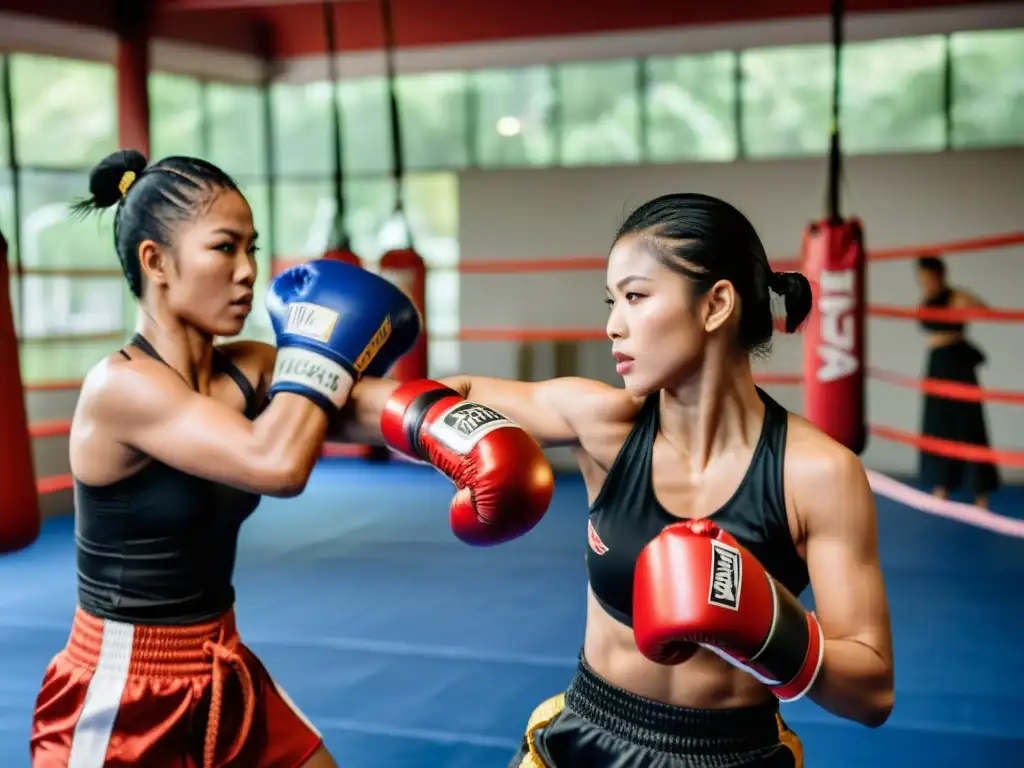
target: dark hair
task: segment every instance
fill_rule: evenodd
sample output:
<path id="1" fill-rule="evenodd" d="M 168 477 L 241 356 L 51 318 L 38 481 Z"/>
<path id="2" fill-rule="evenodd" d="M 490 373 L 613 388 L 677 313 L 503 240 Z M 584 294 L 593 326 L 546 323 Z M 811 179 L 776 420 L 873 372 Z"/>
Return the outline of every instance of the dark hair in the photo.
<path id="1" fill-rule="evenodd" d="M 141 243 L 149 239 L 167 248 L 172 247 L 177 225 L 197 216 L 215 193 L 225 190 L 239 191 L 236 182 L 214 165 L 198 158 L 171 156 L 149 166 L 144 155 L 134 150 L 122 150 L 105 157 L 89 174 L 89 189 L 91 197 L 74 205 L 71 212 L 78 217 L 116 205 L 113 230 L 116 251 L 131 292 L 138 299 L 142 294 L 142 277 L 138 251 Z"/>
<path id="2" fill-rule="evenodd" d="M 945 265 L 941 258 L 935 255 L 925 255 L 918 258 L 917 263 L 918 269 L 934 274 L 941 279 L 945 278 L 946 270 Z"/>
<path id="3" fill-rule="evenodd" d="M 636 234 L 649 237 L 659 262 L 693 281 L 697 297 L 703 295 L 719 280 L 725 279 L 733 284 L 741 300 L 741 315 L 737 341 L 746 352 L 765 353 L 770 347 L 774 324 L 769 289 L 785 299 L 785 330 L 793 333 L 808 316 L 812 303 L 811 285 L 802 274 L 794 272 L 773 273 L 759 235 L 747 218 L 733 206 L 714 197 L 693 193 L 681 193 L 661 196 L 642 205 L 629 215 L 618 231 L 616 241 L 627 235 Z"/>

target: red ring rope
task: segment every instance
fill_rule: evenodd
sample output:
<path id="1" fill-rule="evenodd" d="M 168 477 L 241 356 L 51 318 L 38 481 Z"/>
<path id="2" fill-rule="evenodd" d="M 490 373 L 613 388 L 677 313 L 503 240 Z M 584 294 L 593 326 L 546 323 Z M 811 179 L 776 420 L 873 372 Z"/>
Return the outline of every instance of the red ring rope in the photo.
<path id="1" fill-rule="evenodd" d="M 937 244 L 908 246 L 870 250 L 868 254 L 869 260 L 873 261 L 896 260 L 920 257 L 925 254 L 935 254 L 948 255 L 983 250 L 991 250 L 1015 246 L 1024 244 L 1024 231 L 1006 234 L 967 239 Z"/>
<path id="2" fill-rule="evenodd" d="M 884 426 L 872 425 L 870 429 L 871 433 L 883 438 L 918 448 L 928 453 L 971 462 L 996 464 L 1017 468 L 1024 467 L 1024 451 L 999 450 L 987 447 L 956 442 L 943 439 L 918 435 Z"/>
<path id="3" fill-rule="evenodd" d="M 533 342 L 556 341 L 584 341 L 609 340 L 605 329 L 586 328 L 495 328 L 477 328 L 460 330 L 457 335 L 458 340 L 462 341 L 483 342 Z"/>
<path id="4" fill-rule="evenodd" d="M 455 340 L 471 342 L 518 342 L 525 343 L 543 341 L 588 341 L 607 340 L 606 330 L 597 328 L 523 328 L 496 327 L 492 328 L 465 328 L 452 335 L 433 333 L 430 337 L 435 340 Z M 877 317 L 955 322 L 1013 322 L 1024 321 L 1024 310 L 978 308 L 960 309 L 927 308 L 869 304 L 866 308 L 867 316 Z M 781 331 L 784 327 L 784 319 L 775 318 L 775 329 Z"/>
<path id="5" fill-rule="evenodd" d="M 71 490 L 73 487 L 73 476 L 69 473 L 56 475 L 38 478 L 36 482 L 38 495 L 45 495 L 63 491 Z"/>
<path id="6" fill-rule="evenodd" d="M 528 272 L 541 273 L 556 271 L 579 271 L 602 270 L 606 267 L 606 257 L 577 256 L 546 259 L 512 259 L 508 260 L 488 258 L 462 260 L 455 269 L 466 274 L 503 274 Z M 1024 245 L 1024 231 L 1006 234 L 960 240 L 945 243 L 892 247 L 870 250 L 867 255 L 870 261 L 886 261 L 915 258 L 927 253 L 947 255 Z M 799 270 L 800 260 L 798 256 L 771 259 L 772 267 L 777 271 Z"/>
<path id="7" fill-rule="evenodd" d="M 36 439 L 68 435 L 71 427 L 71 419 L 49 419 L 29 424 L 29 429 L 30 437 Z"/>
<path id="8" fill-rule="evenodd" d="M 889 305 L 868 304 L 866 310 L 868 316 L 903 319 L 915 319 L 944 322 L 1013 322 L 1024 321 L 1024 310 L 980 308 L 970 308 L 954 309 L 927 307 L 905 307 Z"/>
<path id="9" fill-rule="evenodd" d="M 68 391 L 79 390 L 82 384 L 82 380 L 49 380 L 23 384 L 23 389 L 27 392 L 45 392 Z"/>
<path id="10" fill-rule="evenodd" d="M 909 376 L 876 368 L 868 368 L 868 375 L 872 378 L 899 386 L 914 388 L 923 393 L 947 399 L 971 402 L 997 402 L 1007 404 L 1024 404 L 1024 392 L 1001 390 L 985 389 L 975 385 L 936 379 L 919 379 Z"/>

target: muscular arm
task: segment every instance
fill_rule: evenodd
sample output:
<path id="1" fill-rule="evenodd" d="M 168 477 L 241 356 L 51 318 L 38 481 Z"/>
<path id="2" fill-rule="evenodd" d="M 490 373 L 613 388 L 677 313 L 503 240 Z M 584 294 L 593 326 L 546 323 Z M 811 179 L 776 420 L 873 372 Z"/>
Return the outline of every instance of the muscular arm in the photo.
<path id="1" fill-rule="evenodd" d="M 806 530 L 806 555 L 815 602 L 815 611 L 825 636 L 824 663 L 809 697 L 834 714 L 873 727 L 881 726 L 889 716 L 894 702 L 894 674 L 889 615 L 877 548 L 877 525 L 874 499 L 860 461 L 853 454 L 832 443 L 825 443 L 799 462 L 794 493 Z"/>
<path id="2" fill-rule="evenodd" d="M 578 445 L 582 431 L 591 422 L 602 422 L 615 419 L 628 420 L 636 409 L 634 403 L 625 392 L 598 381 L 579 377 L 563 377 L 540 382 L 522 382 L 474 376 L 458 376 L 444 379 L 444 383 L 468 399 L 490 406 L 518 423 L 542 445 L 548 447 Z"/>
<path id="3" fill-rule="evenodd" d="M 302 491 L 321 450 L 328 422 L 323 410 L 306 398 L 286 393 L 279 394 L 256 421 L 248 421 L 244 416 L 212 398 L 197 394 L 157 362 L 135 361 L 130 364 L 111 365 L 87 382 L 82 396 L 88 404 L 89 420 L 102 426 L 116 441 L 184 472 L 252 492 L 276 496 L 292 496 Z"/>
<path id="4" fill-rule="evenodd" d="M 598 381 L 575 377 L 566 377 L 539 382 L 522 382 L 474 376 L 454 376 L 440 381 L 467 399 L 489 406 L 516 422 L 543 446 L 574 445 L 578 443 L 581 430 L 586 422 L 612 419 L 629 420 L 635 411 L 635 403 L 622 391 Z M 384 379 L 364 379 L 356 384 L 337 424 L 332 424 L 331 435 L 350 441 L 381 443 L 379 423 L 385 404 L 399 383 Z"/>

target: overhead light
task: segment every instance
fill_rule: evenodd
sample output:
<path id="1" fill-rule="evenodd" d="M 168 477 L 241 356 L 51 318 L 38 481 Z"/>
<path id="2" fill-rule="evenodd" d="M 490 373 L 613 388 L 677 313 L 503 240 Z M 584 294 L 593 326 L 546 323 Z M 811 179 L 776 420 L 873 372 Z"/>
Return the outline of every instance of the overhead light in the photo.
<path id="1" fill-rule="evenodd" d="M 504 137 L 512 137 L 520 134 L 522 127 L 520 119 L 514 116 L 506 116 L 499 118 L 496 124 L 496 129 L 499 134 Z"/>

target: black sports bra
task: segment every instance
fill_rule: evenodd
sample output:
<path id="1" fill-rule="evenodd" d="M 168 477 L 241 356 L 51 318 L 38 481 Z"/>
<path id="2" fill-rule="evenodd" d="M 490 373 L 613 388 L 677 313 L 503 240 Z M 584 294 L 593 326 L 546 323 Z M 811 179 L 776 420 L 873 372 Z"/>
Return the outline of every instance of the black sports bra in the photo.
<path id="1" fill-rule="evenodd" d="M 232 581 L 239 528 L 260 502 L 261 496 L 187 474 L 153 459 L 137 473 L 102 487 L 74 481 L 76 542 L 79 604 L 91 615 L 137 624 L 190 624 L 209 620 L 226 612 L 236 599 Z M 234 379 L 246 399 L 246 416 L 251 419 L 258 414 L 260 405 L 250 381 L 227 358 L 215 351 L 214 368 Z M 146 339 L 137 334 L 130 342 L 155 359 L 163 361 Z"/>
<path id="2" fill-rule="evenodd" d="M 652 483 L 653 446 L 659 427 L 659 396 L 655 394 L 648 397 L 639 414 L 636 423 L 619 452 L 590 511 L 588 530 L 587 568 L 592 591 L 608 613 L 624 624 L 632 625 L 633 572 L 639 552 L 668 525 L 680 521 L 657 502 Z M 788 412 L 763 391 L 757 390 L 765 406 L 764 421 L 752 460 L 743 479 L 729 501 L 709 517 L 755 555 L 774 577 L 795 595 L 799 595 L 809 584 L 808 571 L 793 542 L 788 521 L 783 490 L 784 455 L 788 424 Z"/>

